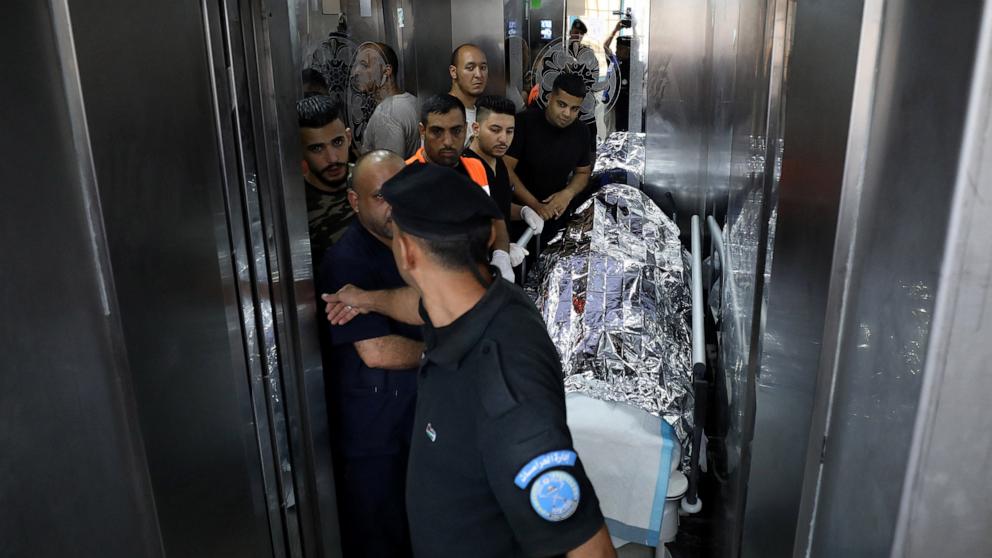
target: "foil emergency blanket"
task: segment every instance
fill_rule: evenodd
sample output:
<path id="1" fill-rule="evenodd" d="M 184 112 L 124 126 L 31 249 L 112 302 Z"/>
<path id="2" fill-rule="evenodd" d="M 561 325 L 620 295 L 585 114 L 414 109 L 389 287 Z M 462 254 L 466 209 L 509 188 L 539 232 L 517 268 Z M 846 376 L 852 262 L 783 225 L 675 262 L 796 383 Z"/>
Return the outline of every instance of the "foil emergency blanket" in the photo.
<path id="1" fill-rule="evenodd" d="M 549 242 L 530 278 L 531 291 L 562 359 L 566 392 L 580 392 L 597 399 L 629 403 L 671 423 L 684 449 L 683 454 L 687 463 L 691 437 L 693 400 L 691 368 L 691 336 L 687 318 L 691 311 L 689 256 L 680 245 L 678 228 L 642 191 L 627 185 L 609 184 L 576 210 L 566 228 Z"/>
<path id="2" fill-rule="evenodd" d="M 627 183 L 634 186 L 640 186 L 643 182 L 645 170 L 645 133 L 613 132 L 597 145 L 597 153 L 592 180 L 603 174 L 607 174 L 612 178 L 616 178 L 617 172 L 626 172 L 629 176 Z"/>

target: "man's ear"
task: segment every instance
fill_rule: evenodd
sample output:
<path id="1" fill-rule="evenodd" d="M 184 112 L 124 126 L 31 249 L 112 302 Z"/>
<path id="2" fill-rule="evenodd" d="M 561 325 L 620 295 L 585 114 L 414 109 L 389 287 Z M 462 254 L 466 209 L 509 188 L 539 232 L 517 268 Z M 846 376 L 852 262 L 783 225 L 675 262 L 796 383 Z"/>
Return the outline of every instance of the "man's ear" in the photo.
<path id="1" fill-rule="evenodd" d="M 422 122 L 421 121 L 418 125 L 419 132 L 422 139 L 425 139 L 426 129 L 426 128 Z"/>
<path id="2" fill-rule="evenodd" d="M 394 234 L 393 241 L 396 245 L 398 254 L 398 262 L 401 268 L 408 271 L 413 269 L 417 266 L 418 260 L 413 240 L 408 236 L 394 229 Z"/>
<path id="3" fill-rule="evenodd" d="M 346 128 L 345 133 L 349 146 L 350 146 L 353 140 L 353 136 L 351 128 L 349 127 L 350 128 Z"/>
<path id="4" fill-rule="evenodd" d="M 349 188 L 347 191 L 347 198 L 350 205 L 355 214 L 359 214 L 358 201 L 358 196 L 354 189 Z"/>
<path id="5" fill-rule="evenodd" d="M 449 75 L 452 80 L 456 80 L 457 78 L 457 70 L 456 66 L 452 65 L 449 65 Z"/>
<path id="6" fill-rule="evenodd" d="M 480 124 L 476 121 L 471 123 L 471 132 L 473 136 L 477 136 L 478 135 L 481 128 Z"/>

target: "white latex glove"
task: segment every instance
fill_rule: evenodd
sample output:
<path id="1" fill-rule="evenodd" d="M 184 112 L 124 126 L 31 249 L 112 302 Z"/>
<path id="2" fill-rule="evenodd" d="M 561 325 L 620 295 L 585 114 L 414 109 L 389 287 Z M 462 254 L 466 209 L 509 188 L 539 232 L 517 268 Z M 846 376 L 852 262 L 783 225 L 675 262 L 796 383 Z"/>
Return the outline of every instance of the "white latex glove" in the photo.
<path id="1" fill-rule="evenodd" d="M 515 282 L 515 276 L 512 267 L 510 254 L 502 250 L 494 250 L 492 257 L 491 264 L 498 268 L 502 277 L 511 282 Z"/>
<path id="2" fill-rule="evenodd" d="M 533 228 L 535 234 L 539 234 L 543 231 L 544 221 L 533 209 L 528 206 L 523 206 L 520 212 L 521 218 L 532 230 Z"/>
<path id="3" fill-rule="evenodd" d="M 513 268 L 519 266 L 524 260 L 527 255 L 529 255 L 529 251 L 515 243 L 510 243 L 509 248 L 509 260 Z"/>

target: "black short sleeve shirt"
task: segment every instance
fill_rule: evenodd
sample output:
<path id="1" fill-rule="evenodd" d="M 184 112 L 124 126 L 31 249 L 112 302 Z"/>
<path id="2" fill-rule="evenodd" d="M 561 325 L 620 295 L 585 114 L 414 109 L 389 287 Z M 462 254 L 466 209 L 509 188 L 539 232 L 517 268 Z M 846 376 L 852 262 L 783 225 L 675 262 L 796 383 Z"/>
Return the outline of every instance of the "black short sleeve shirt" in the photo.
<path id="1" fill-rule="evenodd" d="M 346 458 L 397 453 L 406 448 L 406 441 L 389 429 L 392 423 L 384 418 L 385 395 L 396 393 L 416 396 L 416 370 L 387 370 L 369 367 L 363 362 L 354 346 L 355 342 L 396 334 L 413 340 L 421 340 L 421 328 L 396 321 L 380 314 L 370 313 L 358 316 L 343 326 L 330 326 L 323 319 L 322 328 L 325 350 L 324 359 L 330 369 L 328 376 L 329 389 L 336 398 L 332 410 L 332 421 L 340 431 L 339 440 Z M 333 293 L 348 283 L 367 290 L 400 288 L 406 285 L 396 268 L 391 249 L 373 236 L 355 218 L 342 236 L 324 255 L 318 278 L 319 293 Z"/>
<path id="2" fill-rule="evenodd" d="M 470 157 L 480 160 L 484 165 L 489 178 L 490 192 L 491 196 L 503 215 L 508 227 L 510 219 L 513 194 L 513 189 L 505 163 L 501 157 L 496 159 L 496 166 L 495 170 L 476 153 L 472 149 L 468 148 L 464 151 L 463 156 Z"/>
<path id="3" fill-rule="evenodd" d="M 562 555 L 589 540 L 603 524 L 598 499 L 573 448 L 566 421 L 562 375 L 558 355 L 532 302 L 514 284 L 496 279 L 482 300 L 471 310 L 446 328 L 433 328 L 424 312 L 426 356 L 419 373 L 418 398 L 408 472 L 407 506 L 416 557 L 505 557 Z"/>
<path id="4" fill-rule="evenodd" d="M 578 120 L 565 128 L 558 128 L 547 121 L 543 109 L 532 107 L 516 115 L 514 138 L 506 154 L 519 161 L 514 171 L 525 186 L 538 200 L 542 200 L 566 187 L 569 176 L 575 168 L 592 165 L 589 128 Z"/>

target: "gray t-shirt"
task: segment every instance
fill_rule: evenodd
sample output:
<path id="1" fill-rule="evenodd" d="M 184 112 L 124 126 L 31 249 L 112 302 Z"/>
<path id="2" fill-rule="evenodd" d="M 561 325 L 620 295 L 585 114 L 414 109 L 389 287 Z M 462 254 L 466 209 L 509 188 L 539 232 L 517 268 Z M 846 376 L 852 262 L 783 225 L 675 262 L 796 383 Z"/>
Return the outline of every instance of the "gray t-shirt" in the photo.
<path id="1" fill-rule="evenodd" d="M 362 154 L 379 149 L 386 149 L 394 152 L 405 158 L 412 156 L 420 146 L 420 139 L 418 125 L 419 116 L 417 108 L 417 99 L 414 95 L 405 92 L 386 98 L 377 106 L 369 120 L 365 130 L 361 150 Z"/>

